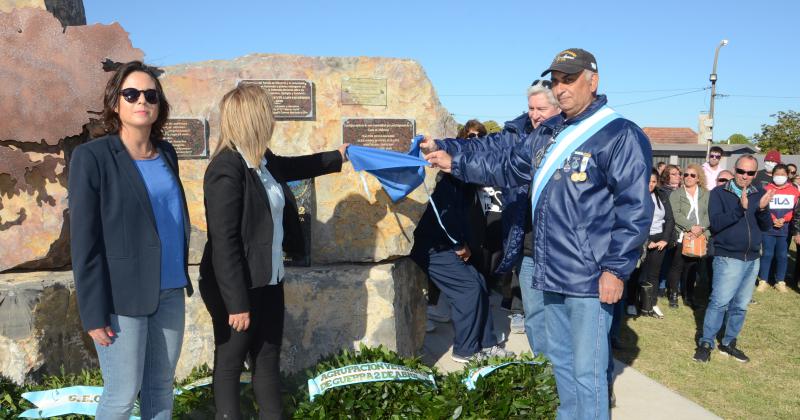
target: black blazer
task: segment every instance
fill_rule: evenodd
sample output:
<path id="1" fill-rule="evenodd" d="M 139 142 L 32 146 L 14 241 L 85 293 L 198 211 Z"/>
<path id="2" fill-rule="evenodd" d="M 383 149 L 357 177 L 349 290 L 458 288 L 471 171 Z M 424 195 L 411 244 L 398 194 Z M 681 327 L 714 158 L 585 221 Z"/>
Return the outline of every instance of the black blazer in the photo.
<path id="1" fill-rule="evenodd" d="M 146 186 L 135 164 L 118 135 L 112 134 L 81 145 L 73 151 L 69 170 L 68 189 L 72 265 L 80 315 L 84 329 L 89 330 L 109 326 L 109 314 L 129 316 L 149 315 L 158 308 L 160 287 L 161 246 L 184 246 L 184 270 L 188 264 L 188 251 L 190 224 L 183 188 L 179 176 L 176 153 L 172 145 L 164 141 L 155 141 L 158 151 L 173 172 L 182 197 L 185 239 L 183 244 L 162 244 L 158 235 L 155 219 Z M 188 294 L 192 295 L 192 285 L 188 283 Z"/>
<path id="2" fill-rule="evenodd" d="M 237 151 L 227 149 L 218 153 L 208 165 L 204 178 L 204 199 L 208 231 L 208 238 L 200 266 L 201 290 L 218 289 L 228 313 L 240 313 L 250 311 L 247 289 L 266 286 L 271 278 L 273 225 L 267 194 L 255 170 L 248 168 L 244 159 Z M 341 171 L 342 157 L 338 150 L 297 157 L 281 157 L 268 150 L 265 155 L 269 172 L 282 187 L 286 202 L 284 207 L 283 222 L 284 236 L 282 249 L 289 254 L 304 254 L 305 247 L 296 203 L 293 195 L 286 182 L 314 177 Z"/>

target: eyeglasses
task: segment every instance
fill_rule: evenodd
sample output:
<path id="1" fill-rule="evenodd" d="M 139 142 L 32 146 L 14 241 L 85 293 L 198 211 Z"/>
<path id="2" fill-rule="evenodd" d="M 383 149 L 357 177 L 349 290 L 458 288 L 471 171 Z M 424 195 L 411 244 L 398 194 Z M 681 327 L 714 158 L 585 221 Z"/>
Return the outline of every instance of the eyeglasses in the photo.
<path id="1" fill-rule="evenodd" d="M 473 133 L 475 132 L 467 134 L 466 138 L 468 139 L 475 138 L 479 137 L 478 133 Z"/>
<path id="2" fill-rule="evenodd" d="M 714 159 L 719 160 L 721 158 L 721 154 L 709 154 L 709 159 Z"/>
<path id="3" fill-rule="evenodd" d="M 539 85 L 547 89 L 552 89 L 552 83 L 550 80 L 542 79 L 538 79 L 533 82 L 532 82 L 531 86 L 535 86 Z"/>
<path id="4" fill-rule="evenodd" d="M 796 175 L 797 171 L 789 171 L 787 172 L 791 175 Z"/>
<path id="5" fill-rule="evenodd" d="M 126 88 L 121 91 L 121 96 L 129 103 L 135 103 L 138 101 L 140 94 L 144 94 L 144 97 L 147 103 L 155 105 L 159 103 L 159 96 L 157 90 L 154 89 L 140 90 L 133 88 Z"/>
<path id="6" fill-rule="evenodd" d="M 684 173 L 683 176 L 684 178 L 689 177 L 693 178 L 697 178 L 698 175 L 694 173 Z"/>
<path id="7" fill-rule="evenodd" d="M 756 171 L 746 171 L 742 169 L 738 168 L 735 169 L 735 170 L 737 174 L 741 175 L 745 175 L 745 174 L 751 177 L 756 175 Z"/>
<path id="8" fill-rule="evenodd" d="M 723 178 L 717 178 L 716 182 L 719 183 L 725 183 L 729 181 L 731 179 L 722 177 Z"/>

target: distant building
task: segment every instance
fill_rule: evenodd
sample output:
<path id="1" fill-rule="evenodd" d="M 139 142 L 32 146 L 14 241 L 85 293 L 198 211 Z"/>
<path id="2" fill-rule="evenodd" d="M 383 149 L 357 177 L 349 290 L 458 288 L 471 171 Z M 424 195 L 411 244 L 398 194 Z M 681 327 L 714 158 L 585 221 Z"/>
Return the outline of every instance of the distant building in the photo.
<path id="1" fill-rule="evenodd" d="M 684 168 L 691 163 L 701 164 L 705 162 L 707 146 L 705 142 L 698 144 L 698 133 L 688 127 L 644 127 L 643 130 L 650 140 L 653 152 L 653 166 L 661 161 Z M 743 154 L 753 154 L 758 153 L 757 147 L 751 145 L 731 144 L 718 144 L 723 150 L 723 158 L 720 164 L 726 168 L 731 168 L 737 157 Z"/>

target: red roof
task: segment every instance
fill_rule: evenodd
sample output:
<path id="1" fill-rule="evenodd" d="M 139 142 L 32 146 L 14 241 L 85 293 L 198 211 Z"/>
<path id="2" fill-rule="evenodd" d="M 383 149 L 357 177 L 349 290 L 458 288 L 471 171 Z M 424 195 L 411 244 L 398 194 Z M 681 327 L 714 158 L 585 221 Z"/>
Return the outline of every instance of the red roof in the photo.
<path id="1" fill-rule="evenodd" d="M 698 134 L 690 128 L 680 127 L 644 127 L 643 130 L 653 144 L 698 144 Z"/>

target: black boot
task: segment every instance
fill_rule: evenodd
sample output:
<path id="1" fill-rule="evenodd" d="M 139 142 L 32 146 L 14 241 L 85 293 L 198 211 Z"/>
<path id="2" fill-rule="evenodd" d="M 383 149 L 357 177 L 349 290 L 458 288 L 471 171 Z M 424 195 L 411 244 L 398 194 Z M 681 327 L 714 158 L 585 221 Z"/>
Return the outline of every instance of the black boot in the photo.
<path id="1" fill-rule="evenodd" d="M 678 308 L 678 293 L 676 292 L 670 292 L 669 297 L 669 306 L 672 308 Z"/>
<path id="2" fill-rule="evenodd" d="M 652 309 L 653 303 L 652 295 L 654 291 L 652 285 L 646 283 L 641 285 L 640 292 L 640 307 L 643 315 L 652 316 Z"/>

